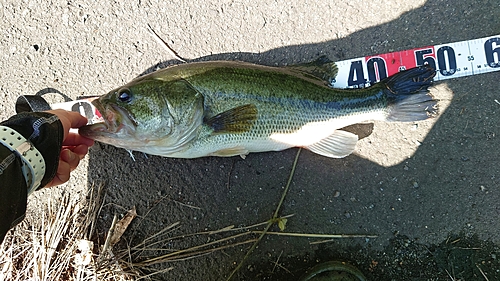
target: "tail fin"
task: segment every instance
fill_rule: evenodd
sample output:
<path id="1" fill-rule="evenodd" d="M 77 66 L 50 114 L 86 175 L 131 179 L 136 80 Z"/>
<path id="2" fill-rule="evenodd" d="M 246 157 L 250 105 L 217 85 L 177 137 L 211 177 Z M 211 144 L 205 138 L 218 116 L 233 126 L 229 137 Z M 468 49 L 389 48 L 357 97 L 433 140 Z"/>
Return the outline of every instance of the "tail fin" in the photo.
<path id="1" fill-rule="evenodd" d="M 437 114 L 437 102 L 429 93 L 428 88 L 432 83 L 432 79 L 436 73 L 432 67 L 425 65 L 400 72 L 381 81 L 386 86 L 386 90 L 389 100 L 389 114 L 386 120 L 389 121 L 410 122 L 424 120 Z"/>

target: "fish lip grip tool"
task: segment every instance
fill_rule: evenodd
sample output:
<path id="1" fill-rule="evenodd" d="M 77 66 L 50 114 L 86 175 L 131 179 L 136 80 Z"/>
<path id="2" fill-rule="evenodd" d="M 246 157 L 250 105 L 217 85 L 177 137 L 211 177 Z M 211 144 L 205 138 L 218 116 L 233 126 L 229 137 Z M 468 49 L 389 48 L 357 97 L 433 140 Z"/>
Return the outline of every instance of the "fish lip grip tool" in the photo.
<path id="1" fill-rule="evenodd" d="M 44 111 L 54 109 L 63 109 L 69 111 L 79 112 L 80 114 L 88 119 L 88 124 L 92 124 L 104 121 L 100 113 L 97 109 L 91 102 L 100 96 L 88 96 L 80 98 L 76 100 L 67 102 L 50 104 L 40 95 L 20 95 L 17 100 L 15 107 L 17 113 L 25 112 L 29 112 Z"/>

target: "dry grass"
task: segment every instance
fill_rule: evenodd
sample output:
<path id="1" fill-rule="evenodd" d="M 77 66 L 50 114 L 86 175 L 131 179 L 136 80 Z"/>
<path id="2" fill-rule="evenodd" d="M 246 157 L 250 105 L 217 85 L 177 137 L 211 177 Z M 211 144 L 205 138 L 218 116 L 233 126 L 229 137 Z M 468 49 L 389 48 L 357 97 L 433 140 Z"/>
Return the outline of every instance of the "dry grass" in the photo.
<path id="1" fill-rule="evenodd" d="M 94 245 L 90 238 L 95 229 L 95 223 L 101 203 L 101 188 L 91 189 L 90 199 L 82 201 L 72 198 L 70 192 L 66 192 L 59 198 L 48 198 L 47 212 L 42 212 L 37 220 L 25 220 L 13 230 L 9 232 L 0 247 L 0 280 L 132 280 L 130 276 L 124 273 L 116 263 L 103 267 L 98 263 L 95 252 L 99 252 L 99 245 Z"/>

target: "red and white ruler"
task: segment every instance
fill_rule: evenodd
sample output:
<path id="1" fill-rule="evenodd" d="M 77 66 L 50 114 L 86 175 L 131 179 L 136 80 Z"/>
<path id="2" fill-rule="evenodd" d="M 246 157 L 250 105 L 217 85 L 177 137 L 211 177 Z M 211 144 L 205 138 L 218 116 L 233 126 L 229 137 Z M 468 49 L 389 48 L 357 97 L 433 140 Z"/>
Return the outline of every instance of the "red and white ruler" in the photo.
<path id="1" fill-rule="evenodd" d="M 331 85 L 336 88 L 359 88 L 368 86 L 400 71 L 426 64 L 433 66 L 437 71 L 434 81 L 486 73 L 500 70 L 500 35 L 489 37 L 413 49 L 377 55 L 368 56 L 336 62 L 339 71 L 337 76 Z M 103 119 L 91 102 L 96 97 L 51 105 L 53 109 L 57 108 L 79 112 L 88 118 L 90 124 L 99 122 Z"/>
<path id="2" fill-rule="evenodd" d="M 427 64 L 429 64 L 438 71 L 434 79 L 436 81 L 478 74 L 500 70 L 500 35 L 483 38 L 425 47 L 402 51 L 363 57 L 336 62 L 339 70 L 336 80 L 332 83 L 334 88 L 354 88 L 365 87 L 403 70 Z"/>

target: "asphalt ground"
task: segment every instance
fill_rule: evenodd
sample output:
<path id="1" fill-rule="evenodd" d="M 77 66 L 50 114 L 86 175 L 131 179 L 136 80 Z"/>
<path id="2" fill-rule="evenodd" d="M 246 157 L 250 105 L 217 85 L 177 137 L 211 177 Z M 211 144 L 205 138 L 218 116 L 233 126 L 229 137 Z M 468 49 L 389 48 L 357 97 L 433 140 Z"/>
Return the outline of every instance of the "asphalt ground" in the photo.
<path id="1" fill-rule="evenodd" d="M 286 231 L 303 233 L 372 234 L 379 237 L 335 240 L 329 243 L 310 245 L 315 239 L 266 236 L 238 276 L 242 280 L 294 280 L 311 265 L 326 260 L 346 260 L 356 265 L 372 280 L 432 280 L 422 272 L 429 271 L 438 280 L 448 280 L 447 271 L 458 276 L 470 276 L 468 280 L 484 280 L 475 264 L 492 276 L 498 276 L 499 217 L 500 213 L 499 114 L 498 72 L 438 82 L 430 91 L 439 100 L 440 114 L 434 120 L 416 123 L 375 123 L 371 134 L 360 141 L 354 154 L 343 159 L 330 159 L 305 151 L 301 152 L 294 178 L 280 214 L 296 214 L 288 220 Z M 257 1 L 247 4 L 243 1 L 12 1 L 0 2 L 0 25 L 2 32 L 0 48 L 0 113 L 2 120 L 14 114 L 14 101 L 21 94 L 41 94 L 53 103 L 82 96 L 100 95 L 142 74 L 173 64 L 179 63 L 150 36 L 146 28 L 148 24 L 183 57 L 195 60 L 239 60 L 279 66 L 311 61 L 323 55 L 336 60 L 484 37 L 500 34 L 500 4 L 494 0 L 424 1 Z M 169 159 L 134 153 L 135 162 L 125 150 L 97 144 L 66 186 L 38 192 L 30 199 L 30 216 L 41 210 L 45 197 L 68 191 L 82 197 L 93 184 L 105 184 L 106 200 L 99 222 L 100 236 L 104 234 L 114 214 L 122 214 L 135 205 L 139 216 L 125 236 L 130 241 L 138 241 L 175 222 L 181 222 L 176 234 L 218 229 L 229 225 L 244 226 L 266 221 L 272 216 L 287 180 L 297 150 L 253 154 L 244 159 L 238 158 Z M 227 276 L 249 248 L 242 246 L 171 264 L 159 264 L 156 268 L 175 267 L 163 276 L 172 280 L 220 280 Z M 486 250 L 471 265 L 455 272 L 451 254 L 442 254 L 456 239 L 470 243 L 460 248 Z M 418 257 L 432 252 L 429 263 L 411 263 L 411 256 L 397 257 L 405 249 Z M 462 260 L 471 258 L 471 251 L 458 255 Z M 188 246 L 197 241 L 180 241 L 178 247 Z M 412 269 L 403 267 L 403 259 L 407 259 Z"/>

